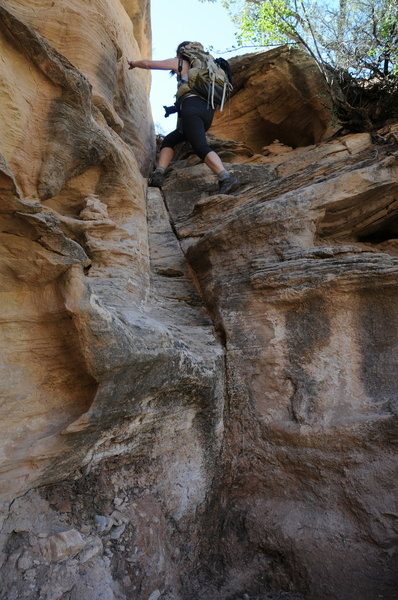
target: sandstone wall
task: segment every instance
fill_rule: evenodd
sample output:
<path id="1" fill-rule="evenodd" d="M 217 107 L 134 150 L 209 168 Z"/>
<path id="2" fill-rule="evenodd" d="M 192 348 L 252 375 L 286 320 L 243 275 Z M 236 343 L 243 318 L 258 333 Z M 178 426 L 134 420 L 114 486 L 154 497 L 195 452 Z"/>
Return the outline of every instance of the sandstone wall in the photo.
<path id="1" fill-rule="evenodd" d="M 242 180 L 236 195 L 219 196 L 213 176 L 183 147 L 162 191 L 146 187 L 146 176 L 153 160 L 154 138 L 148 103 L 149 78 L 146 71 L 128 71 L 126 61 L 150 50 L 149 2 L 142 0 L 102 2 L 12 0 L 0 3 L 0 170 L 1 226 L 0 273 L 1 465 L 0 600 L 169 600 L 202 599 L 367 600 L 396 598 L 396 462 L 397 218 L 397 145 L 375 145 L 367 134 L 317 144 L 330 133 L 330 115 L 320 98 L 324 92 L 318 75 L 302 55 L 282 49 L 235 60 L 236 90 L 226 124 L 220 115 L 213 129 L 212 143 Z"/>
<path id="2" fill-rule="evenodd" d="M 148 100 L 150 80 L 147 72 L 127 70 L 127 61 L 150 51 L 149 2 L 14 1 L 0 3 L 0 84 L 1 304 L 2 310 L 0 330 L 1 402 L 1 598 L 67 598 L 82 599 L 148 597 L 160 587 L 169 586 L 172 595 L 179 595 L 179 546 L 172 537 L 195 536 L 196 521 L 213 477 L 221 439 L 223 395 L 223 358 L 170 225 L 161 195 L 146 196 L 146 178 L 154 157 L 154 135 Z"/>
<path id="3" fill-rule="evenodd" d="M 139 290 L 147 285 L 149 260 L 146 233 L 144 181 L 139 171 L 145 172 L 150 161 L 152 131 L 146 94 L 148 85 L 141 76 L 127 74 L 125 56 L 139 52 L 131 22 L 121 3 L 88 3 L 72 2 L 61 5 L 50 2 L 13 2 L 0 6 L 2 56 L 1 79 L 2 124 L 1 157 L 3 200 L 2 286 L 4 314 L 3 367 L 9 379 L 3 382 L 13 395 L 9 398 L 12 421 L 4 420 L 7 458 L 11 459 L 7 471 L 7 495 L 12 491 L 9 471 L 15 473 L 15 490 L 26 489 L 27 479 L 36 479 L 52 454 L 66 451 L 66 438 L 55 438 L 91 406 L 97 391 L 96 368 L 87 354 L 73 309 L 78 303 L 78 286 L 82 297 L 90 278 L 94 284 L 117 277 L 122 267 L 129 268 L 130 285 L 138 299 L 142 295 Z M 27 457 L 41 464 L 36 472 L 23 464 Z M 115 239 L 126 240 L 123 250 L 113 243 Z M 109 265 L 115 266 L 111 276 Z M 105 244 L 98 248 L 99 239 Z M 92 204 L 91 214 L 86 208 Z"/>
<path id="4" fill-rule="evenodd" d="M 220 587 L 207 589 L 202 597 L 233 598 L 237 590 L 245 590 L 250 598 L 261 597 L 268 584 L 277 589 L 294 589 L 310 599 L 328 598 L 337 600 L 395 598 L 397 586 L 396 552 L 397 404 L 397 239 L 398 145 L 375 146 L 368 134 L 358 134 L 285 153 L 251 158 L 262 164 L 234 164 L 230 169 L 241 179 L 242 187 L 232 196 L 216 195 L 215 183 L 201 163 L 190 167 L 191 192 L 187 195 L 184 181 L 187 161 L 181 161 L 181 169 L 171 174 L 164 192 L 185 251 L 197 277 L 226 353 L 227 397 L 221 479 L 215 488 L 209 516 L 214 544 L 204 544 L 203 554 L 214 567 L 212 577 Z M 214 141 L 214 146 L 223 153 L 223 141 Z M 226 153 L 232 152 L 230 141 L 225 146 Z"/>
<path id="5" fill-rule="evenodd" d="M 232 58 L 230 62 L 233 73 L 233 94 L 229 103 L 223 112 L 217 112 L 211 132 L 217 137 L 242 142 L 258 152 L 276 139 L 287 145 L 295 147 L 317 143 L 331 135 L 335 127 L 331 113 L 331 103 L 330 94 L 318 67 L 309 55 L 293 47 L 279 47 L 267 52 L 255 54 L 249 54 Z"/>

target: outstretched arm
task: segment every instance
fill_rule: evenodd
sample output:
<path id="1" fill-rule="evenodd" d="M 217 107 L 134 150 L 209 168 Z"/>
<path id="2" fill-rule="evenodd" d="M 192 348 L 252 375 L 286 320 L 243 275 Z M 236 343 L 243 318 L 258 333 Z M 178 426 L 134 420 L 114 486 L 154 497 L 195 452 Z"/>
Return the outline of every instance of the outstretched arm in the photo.
<path id="1" fill-rule="evenodd" d="M 130 69 L 136 68 L 147 69 L 168 70 L 172 70 L 177 71 L 178 67 L 178 58 L 171 58 L 164 60 L 157 61 L 151 60 L 145 60 L 131 61 L 127 59 L 128 64 Z"/>

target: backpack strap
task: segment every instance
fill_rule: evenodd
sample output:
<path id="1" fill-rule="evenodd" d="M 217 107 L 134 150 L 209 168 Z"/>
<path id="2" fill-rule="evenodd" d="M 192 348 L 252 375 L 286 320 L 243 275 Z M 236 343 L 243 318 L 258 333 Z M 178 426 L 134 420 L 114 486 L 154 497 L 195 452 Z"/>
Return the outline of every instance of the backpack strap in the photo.
<path id="1" fill-rule="evenodd" d="M 222 112 L 224 107 L 225 100 L 227 88 L 227 83 L 225 80 L 223 87 L 223 91 L 222 98 L 220 106 L 220 112 Z"/>
<path id="2" fill-rule="evenodd" d="M 180 81 L 182 80 L 182 76 L 181 76 L 183 65 L 183 58 L 180 56 L 178 59 L 178 65 L 177 76 L 177 80 Z"/>

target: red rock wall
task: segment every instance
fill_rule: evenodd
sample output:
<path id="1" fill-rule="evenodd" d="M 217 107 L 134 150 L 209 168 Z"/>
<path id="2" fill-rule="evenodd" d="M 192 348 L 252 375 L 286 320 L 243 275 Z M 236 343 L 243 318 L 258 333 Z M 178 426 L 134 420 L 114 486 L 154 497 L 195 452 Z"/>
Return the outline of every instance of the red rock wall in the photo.
<path id="1" fill-rule="evenodd" d="M 1 198 L 0 303 L 3 309 L 0 327 L 1 403 L 1 599 L 26 598 L 156 598 L 165 587 L 178 598 L 181 564 L 193 551 L 180 552 L 184 536 L 194 543 L 200 511 L 212 482 L 222 434 L 223 358 L 173 232 L 161 195 L 146 196 L 146 176 L 152 162 L 155 142 L 148 100 L 150 78 L 145 71 L 127 71 L 127 59 L 149 53 L 150 44 L 149 2 L 97 2 L 2 2 L 0 8 L 1 84 L 0 194 Z"/>
<path id="2" fill-rule="evenodd" d="M 233 92 L 230 102 L 223 112 L 218 112 L 211 130 L 216 137 L 229 139 L 246 144 L 257 152 L 276 139 L 289 146 L 306 146 L 320 142 L 332 134 L 336 125 L 333 121 L 330 94 L 318 66 L 306 53 L 292 47 L 280 47 L 260 54 L 249 54 L 232 58 L 230 62 L 233 72 Z"/>
<path id="3" fill-rule="evenodd" d="M 127 70 L 126 59 L 149 53 L 149 2 L 39 2 L 14 0 L 0 5 L 0 123 L 0 171 L 1 225 L 0 278 L 1 461 L 0 600 L 109 600 L 262 599 L 396 599 L 394 482 L 396 478 L 397 157 L 395 144 L 374 145 L 366 133 L 320 144 L 329 131 L 329 114 L 319 99 L 324 87 L 303 55 L 281 49 L 236 63 L 236 94 L 231 102 L 228 140 L 211 141 L 242 183 L 235 195 L 219 196 L 214 176 L 184 148 L 168 174 L 163 192 L 147 187 L 145 177 L 153 160 L 154 139 L 148 104 L 148 72 Z M 225 136 L 225 113 L 216 120 L 212 133 Z"/>
<path id="4" fill-rule="evenodd" d="M 231 196 L 216 195 L 215 183 L 203 164 L 190 167 L 191 191 L 187 194 L 184 179 L 186 161 L 169 179 L 164 193 L 187 255 L 226 352 L 227 396 L 221 478 L 215 488 L 208 519 L 213 526 L 212 542 L 204 544 L 203 554 L 214 567 L 212 574 L 221 591 L 207 590 L 210 597 L 230 598 L 238 590 L 244 590 L 250 598 L 265 598 L 267 588 L 301 591 L 305 598 L 373 599 L 380 595 L 393 599 L 396 591 L 394 483 L 397 471 L 396 437 L 397 341 L 397 198 L 398 170 L 396 145 L 375 146 L 368 134 L 357 134 L 319 145 L 258 159 L 261 164 L 233 164 L 231 169 L 241 181 L 241 188 Z M 213 143 L 223 153 L 223 142 Z"/>

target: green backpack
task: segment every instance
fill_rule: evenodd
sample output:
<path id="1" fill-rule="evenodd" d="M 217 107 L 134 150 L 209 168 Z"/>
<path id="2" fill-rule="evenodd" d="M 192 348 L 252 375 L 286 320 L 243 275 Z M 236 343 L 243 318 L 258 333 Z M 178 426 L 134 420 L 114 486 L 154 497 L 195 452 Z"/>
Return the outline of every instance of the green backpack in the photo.
<path id="1" fill-rule="evenodd" d="M 199 42 L 192 42 L 181 47 L 179 52 L 182 57 L 189 61 L 190 67 L 188 74 L 188 81 L 181 79 L 182 61 L 180 58 L 177 76 L 178 82 L 178 88 L 176 96 L 178 100 L 187 93 L 191 92 L 196 94 L 206 100 L 213 109 L 219 106 L 222 111 L 226 99 L 229 97 L 233 88 L 230 79 L 230 71 L 228 67 L 228 63 L 222 59 L 214 59 L 203 47 Z M 219 65 L 223 64 L 224 68 Z"/>

